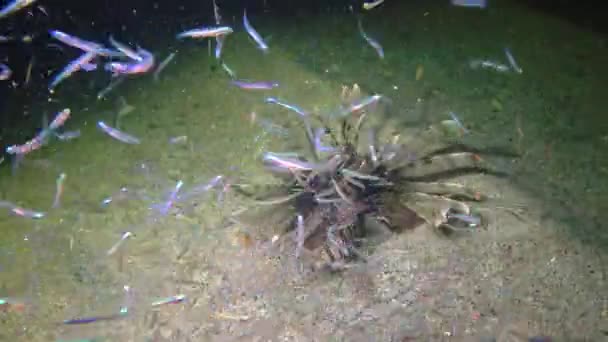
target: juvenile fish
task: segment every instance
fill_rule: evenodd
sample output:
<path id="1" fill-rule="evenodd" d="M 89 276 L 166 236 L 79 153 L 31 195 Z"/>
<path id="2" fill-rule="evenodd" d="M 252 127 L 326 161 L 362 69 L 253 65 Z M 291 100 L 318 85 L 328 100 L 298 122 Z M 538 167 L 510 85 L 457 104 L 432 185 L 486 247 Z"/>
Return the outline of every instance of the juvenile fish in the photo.
<path id="1" fill-rule="evenodd" d="M 0 18 L 3 18 L 16 12 L 26 7 L 31 5 L 37 1 L 35 0 L 14 0 L 1 9 L 0 10 Z"/>
<path id="2" fill-rule="evenodd" d="M 296 217 L 296 242 L 297 242 L 295 255 L 296 253 L 296 258 L 299 258 L 303 249 L 305 241 L 305 229 L 303 216 L 299 213 Z"/>
<path id="3" fill-rule="evenodd" d="M 219 36 L 214 39 L 216 39 L 215 56 L 216 59 L 219 60 L 221 59 L 221 55 L 222 53 L 225 36 Z"/>
<path id="4" fill-rule="evenodd" d="M 170 144 L 183 144 L 187 142 L 188 141 L 188 137 L 184 135 L 180 136 L 178 136 L 170 138 L 169 141 Z"/>
<path id="5" fill-rule="evenodd" d="M 52 131 L 54 131 L 63 126 L 64 124 L 70 116 L 71 115 L 71 111 L 68 107 L 57 113 L 57 114 L 50 124 L 48 125 L 48 129 Z"/>
<path id="6" fill-rule="evenodd" d="M 0 63 L 0 81 L 2 81 L 10 79 L 12 75 L 12 71 L 6 64 Z"/>
<path id="7" fill-rule="evenodd" d="M 124 80 L 128 77 L 125 75 L 121 75 L 111 80 L 109 84 L 97 94 L 97 99 L 99 100 L 105 98 L 108 93 L 114 89 L 119 85 L 124 82 Z"/>
<path id="8" fill-rule="evenodd" d="M 379 57 L 382 59 L 384 58 L 384 51 L 382 47 L 379 42 L 372 38 L 364 31 L 361 20 L 359 18 L 358 23 L 358 27 L 361 35 L 367 42 L 367 43 L 375 49 Z"/>
<path id="9" fill-rule="evenodd" d="M 506 72 L 510 70 L 509 66 L 506 65 L 501 63 L 490 60 L 481 60 L 477 59 L 475 60 L 471 60 L 469 63 L 470 68 L 473 69 L 490 69 L 494 70 L 498 72 Z"/>
<path id="10" fill-rule="evenodd" d="M 19 312 L 23 311 L 26 307 L 27 303 L 23 300 L 13 298 L 3 297 L 4 298 L 0 298 L 0 310 L 5 311 L 14 311 Z"/>
<path id="11" fill-rule="evenodd" d="M 472 227 L 477 227 L 481 224 L 481 220 L 479 217 L 471 215 L 452 213 L 449 213 L 447 216 L 448 219 L 453 219 L 466 223 L 469 227 L 474 228 Z"/>
<path id="12" fill-rule="evenodd" d="M 54 134 L 56 129 L 62 126 L 69 117 L 71 112 L 68 107 L 57 114 L 53 121 L 33 138 L 24 144 L 20 145 L 11 145 L 6 148 L 6 153 L 16 155 L 23 155 L 38 149 L 48 143 L 50 137 Z"/>
<path id="13" fill-rule="evenodd" d="M 233 79 L 237 78 L 236 77 L 236 73 L 227 65 L 223 62 L 222 61 L 221 65 L 224 71 Z"/>
<path id="14" fill-rule="evenodd" d="M 286 158 L 278 156 L 270 152 L 265 152 L 263 155 L 263 161 L 268 164 L 282 168 L 293 170 L 304 171 L 310 171 L 316 168 L 313 164 L 292 158 Z"/>
<path id="15" fill-rule="evenodd" d="M 315 147 L 318 152 L 332 152 L 336 151 L 336 148 L 331 146 L 324 146 L 322 143 L 322 138 L 326 133 L 326 132 L 325 128 L 318 128 L 315 132 L 314 139 L 314 143 Z"/>
<path id="16" fill-rule="evenodd" d="M 173 190 L 169 195 L 169 197 L 165 203 L 161 208 L 160 211 L 162 215 L 166 215 L 169 211 L 178 197 L 178 193 L 184 184 L 182 180 L 178 181 L 174 189 Z"/>
<path id="17" fill-rule="evenodd" d="M 90 51 L 94 51 L 102 47 L 101 45 L 93 42 L 82 39 L 77 37 L 58 30 L 50 30 L 49 33 L 52 38 L 56 39 L 65 44 L 79 49 L 85 51 L 89 52 Z"/>
<path id="18" fill-rule="evenodd" d="M 216 41 L 215 56 L 217 60 L 221 60 L 221 55 L 225 38 L 225 36 L 218 36 L 217 38 L 216 36 Z M 216 25 L 220 26 L 222 18 L 221 17 L 220 10 L 215 0 L 213 0 L 214 14 L 215 21 Z"/>
<path id="19" fill-rule="evenodd" d="M 452 119 L 464 134 L 468 134 L 469 132 L 469 131 L 464 125 L 455 113 L 450 111 L 448 114 L 449 114 Z"/>
<path id="20" fill-rule="evenodd" d="M 363 2 L 363 6 L 362 4 L 363 9 L 368 10 L 370 10 L 378 6 L 384 2 L 384 0 L 377 0 L 375 1 L 367 2 Z"/>
<path id="21" fill-rule="evenodd" d="M 277 99 L 273 97 L 269 97 L 265 99 L 265 103 L 271 103 L 276 104 L 286 109 L 296 112 L 300 117 L 304 124 L 308 140 L 311 144 L 311 147 L 316 154 L 316 150 L 314 144 L 314 137 L 308 115 L 308 113 L 302 109 L 296 106 L 288 104 Z"/>
<path id="22" fill-rule="evenodd" d="M 129 58 L 137 61 L 141 61 L 143 57 L 134 50 L 128 46 L 115 40 L 111 35 L 109 39 L 109 40 L 112 45 L 115 48 Z"/>
<path id="23" fill-rule="evenodd" d="M 199 28 L 188 30 L 178 34 L 176 37 L 177 39 L 190 38 L 194 38 L 196 39 L 223 36 L 233 33 L 233 28 L 226 26 L 219 27 L 207 27 Z"/>
<path id="24" fill-rule="evenodd" d="M 127 231 L 128 232 L 123 233 L 120 239 L 108 250 L 106 254 L 109 256 L 113 254 L 117 251 L 127 238 L 128 238 L 134 235 L 132 233 Z"/>
<path id="25" fill-rule="evenodd" d="M 289 132 L 286 128 L 274 123 L 271 121 L 267 119 L 260 119 L 255 121 L 267 132 L 284 138 L 289 136 Z"/>
<path id="26" fill-rule="evenodd" d="M 219 26 L 221 22 L 221 16 L 219 6 L 217 6 L 217 4 L 215 0 L 213 0 L 212 3 L 213 3 L 214 11 L 214 16 L 216 24 L 217 25 Z"/>
<path id="27" fill-rule="evenodd" d="M 505 46 L 504 51 L 504 52 L 511 67 L 515 72 L 520 74 L 523 73 L 523 70 L 516 61 L 509 48 Z"/>
<path id="28" fill-rule="evenodd" d="M 75 130 L 73 131 L 65 131 L 62 133 L 55 133 L 55 136 L 61 141 L 68 141 L 77 138 L 81 136 L 81 134 L 80 130 Z"/>
<path id="29" fill-rule="evenodd" d="M 487 4 L 487 0 L 451 0 L 452 5 L 464 7 L 483 8 L 481 9 L 486 8 Z"/>
<path id="30" fill-rule="evenodd" d="M 348 107 L 341 110 L 337 115 L 341 117 L 351 114 L 360 112 L 364 109 L 379 102 L 379 101 L 383 99 L 383 95 L 376 94 L 367 97 L 359 101 L 354 103 Z"/>
<path id="31" fill-rule="evenodd" d="M 6 153 L 18 156 L 22 156 L 35 150 L 39 149 L 46 143 L 47 139 L 46 135 L 39 134 L 30 140 L 25 143 L 21 145 L 11 145 L 5 148 Z"/>
<path id="32" fill-rule="evenodd" d="M 109 126 L 105 123 L 103 121 L 99 121 L 97 125 L 102 131 L 110 136 L 115 139 L 124 143 L 131 144 L 140 144 L 140 140 L 133 136 L 114 128 Z"/>
<path id="33" fill-rule="evenodd" d="M 264 40 L 259 34 L 253 27 L 250 23 L 247 17 L 246 9 L 244 10 L 243 19 L 243 23 L 246 30 L 249 35 L 256 43 L 259 49 L 263 51 L 263 52 L 267 52 L 268 50 L 268 46 Z"/>
<path id="34" fill-rule="evenodd" d="M 58 208 L 60 205 L 61 197 L 64 191 L 64 184 L 66 177 L 67 177 L 65 173 L 61 173 L 58 177 L 56 181 L 56 190 L 53 203 L 51 208 Z"/>
<path id="35" fill-rule="evenodd" d="M 154 80 L 158 82 L 158 77 L 163 70 L 169 65 L 177 53 L 177 50 L 176 52 L 172 52 L 161 62 L 160 63 L 154 72 Z"/>
<path id="36" fill-rule="evenodd" d="M 0 208 L 8 208 L 10 212 L 18 216 L 35 219 L 39 219 L 45 217 L 45 213 L 29 209 L 28 209 L 18 206 L 11 202 L 5 201 L 0 201 Z"/>
<path id="37" fill-rule="evenodd" d="M 295 112 L 301 116 L 303 117 L 308 115 L 308 113 L 302 109 L 294 105 L 289 104 L 279 100 L 279 99 L 273 97 L 269 97 L 265 99 L 265 102 L 268 103 L 276 104 L 282 107 Z"/>
<path id="38" fill-rule="evenodd" d="M 86 52 L 94 52 L 99 55 L 106 57 L 122 57 L 123 53 L 122 52 L 109 49 L 105 48 L 100 44 L 77 37 L 58 30 L 50 30 L 49 33 L 51 37 L 58 40 L 63 43 L 72 47 L 77 48 Z"/>
<path id="39" fill-rule="evenodd" d="M 65 320 L 64 319 L 63 324 L 70 325 L 90 324 L 91 323 L 101 321 L 105 321 L 117 319 L 122 318 L 126 316 L 126 312 L 122 312 L 118 314 L 107 315 L 103 316 L 94 316 L 81 318 L 77 318 Z"/>
<path id="40" fill-rule="evenodd" d="M 242 89 L 259 90 L 269 90 L 275 88 L 279 86 L 279 82 L 269 81 L 263 81 L 251 82 L 238 80 L 234 80 L 230 82 L 236 86 Z"/>
<path id="41" fill-rule="evenodd" d="M 98 54 L 94 51 L 88 51 L 83 54 L 79 57 L 71 62 L 58 74 L 52 79 L 50 83 L 48 89 L 52 92 L 57 85 L 61 82 L 80 70 L 83 69 L 83 65 L 91 64 L 90 63 Z"/>
<path id="42" fill-rule="evenodd" d="M 186 298 L 186 296 L 182 294 L 178 294 L 178 295 L 160 299 L 155 301 L 151 304 L 153 307 L 170 304 L 174 304 L 183 302 Z"/>
<path id="43" fill-rule="evenodd" d="M 139 74 L 148 72 L 155 64 L 155 60 L 154 55 L 150 52 L 141 48 L 137 48 L 137 55 L 139 59 L 135 59 L 135 62 L 130 63 L 120 62 L 111 62 L 106 64 L 106 70 L 111 71 L 115 77 L 120 74 Z"/>

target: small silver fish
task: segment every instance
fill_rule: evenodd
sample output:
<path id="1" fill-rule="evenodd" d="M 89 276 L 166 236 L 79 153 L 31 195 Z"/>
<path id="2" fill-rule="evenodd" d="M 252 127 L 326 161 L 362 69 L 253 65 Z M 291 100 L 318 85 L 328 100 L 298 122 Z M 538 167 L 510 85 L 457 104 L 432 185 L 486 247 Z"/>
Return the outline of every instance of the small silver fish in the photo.
<path id="1" fill-rule="evenodd" d="M 368 2 L 364 2 L 362 6 L 364 10 L 370 10 L 378 6 L 384 2 L 384 0 L 375 0 L 377 1 Z"/>
<path id="2" fill-rule="evenodd" d="M 243 19 L 243 23 L 245 28 L 247 32 L 256 43 L 260 49 L 264 52 L 268 52 L 268 46 L 264 40 L 259 34 L 253 27 L 250 23 L 247 17 L 246 9 L 244 10 Z"/>
<path id="3" fill-rule="evenodd" d="M 173 52 L 170 54 L 160 63 L 155 71 L 153 76 L 155 81 L 158 81 L 160 73 L 166 68 L 168 64 L 172 62 L 172 61 L 175 57 L 177 53 L 178 52 Z"/>
<path id="4" fill-rule="evenodd" d="M 242 89 L 248 89 L 265 90 L 269 90 L 274 88 L 279 87 L 279 83 L 274 81 L 254 81 L 252 82 L 240 80 L 234 80 L 230 82 L 236 86 Z"/>
<path id="5" fill-rule="evenodd" d="M 372 38 L 364 31 L 361 20 L 359 18 L 358 23 L 358 27 L 361 35 L 367 42 L 367 43 L 375 49 L 378 55 L 381 59 L 384 59 L 384 52 L 383 48 L 380 44 L 379 42 Z"/>
<path id="6" fill-rule="evenodd" d="M 224 71 L 233 79 L 237 78 L 236 77 L 236 73 L 224 63 L 222 61 L 221 65 Z"/>
<path id="7" fill-rule="evenodd" d="M 177 39 L 190 38 L 197 38 L 195 39 L 223 36 L 233 33 L 233 28 L 226 26 L 222 26 L 220 27 L 206 27 L 188 30 L 178 34 L 176 37 Z"/>
<path id="8" fill-rule="evenodd" d="M 0 18 L 2 18 L 12 14 L 26 7 L 31 5 L 37 1 L 35 0 L 14 0 L 1 9 L 0 10 Z"/>
<path id="9" fill-rule="evenodd" d="M 481 222 L 481 221 L 480 217 L 479 217 L 472 215 L 453 213 L 448 213 L 447 218 L 457 220 L 467 224 L 468 227 L 472 228 L 480 226 Z"/>
<path id="10" fill-rule="evenodd" d="M 494 70 L 498 72 L 506 72 L 510 70 L 509 66 L 490 60 L 480 60 L 476 59 L 478 60 L 471 60 L 469 63 L 470 68 L 473 69 L 490 69 Z"/>
<path id="11" fill-rule="evenodd" d="M 505 46 L 504 51 L 504 52 L 511 67 L 515 72 L 520 74 L 523 73 L 523 70 L 516 61 L 509 48 Z"/>
<path id="12" fill-rule="evenodd" d="M 487 0 L 451 0 L 452 5 L 457 6 L 463 7 L 478 8 L 482 8 L 482 9 L 487 7 Z"/>
<path id="13" fill-rule="evenodd" d="M 0 81 L 10 79 L 12 75 L 12 71 L 6 64 L 0 63 Z"/>
<path id="14" fill-rule="evenodd" d="M 455 113 L 450 111 L 449 114 L 452 119 L 455 123 L 465 135 L 469 133 L 469 131 L 464 125 Z"/>

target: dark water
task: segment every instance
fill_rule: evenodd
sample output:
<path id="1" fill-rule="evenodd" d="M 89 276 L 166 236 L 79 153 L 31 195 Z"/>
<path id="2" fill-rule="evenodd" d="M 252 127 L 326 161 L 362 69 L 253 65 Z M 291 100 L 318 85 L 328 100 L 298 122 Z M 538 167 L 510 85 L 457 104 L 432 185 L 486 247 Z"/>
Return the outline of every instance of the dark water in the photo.
<path id="1" fill-rule="evenodd" d="M 237 89 L 214 56 L 215 40 L 175 40 L 175 34 L 194 27 L 215 24 L 211 1 L 111 1 L 92 2 L 42 1 L 1 20 L 2 35 L 20 38 L 0 45 L 4 62 L 14 71 L 10 79 L 0 83 L 1 148 L 25 143 L 43 129 L 42 121 L 65 108 L 72 109 L 64 131 L 80 130 L 80 137 L 69 141 L 51 140 L 39 150 L 27 154 L 17 167 L 8 152 L 0 168 L 0 255 L 1 341 L 97 340 L 102 341 L 251 341 L 255 340 L 360 341 L 526 340 L 532 336 L 553 336 L 557 341 L 600 340 L 608 333 L 608 303 L 606 282 L 608 163 L 608 124 L 605 118 L 605 91 L 608 79 L 605 3 L 588 1 L 490 1 L 486 9 L 458 8 L 445 1 L 387 1 L 373 10 L 363 10 L 359 1 L 218 1 L 224 23 L 235 29 L 226 39 L 222 60 L 243 80 L 279 82 L 279 87 L 269 90 Z M 488 194 L 490 201 L 471 205 L 487 216 L 486 227 L 460 237 L 445 237 L 424 226 L 409 233 L 395 234 L 378 246 L 362 250 L 369 260 L 337 274 L 297 272 L 291 247 L 277 248 L 272 235 L 285 229 L 269 214 L 257 224 L 232 220 L 232 213 L 253 205 L 226 185 L 273 182 L 260 162 L 264 151 L 301 151 L 306 144 L 299 116 L 263 102 L 269 95 L 316 113 L 336 113 L 344 86 L 359 86 L 363 97 L 380 93 L 392 104 L 370 119 L 386 142 L 395 139 L 417 151 L 427 149 L 426 132 L 446 134 L 440 123 L 456 113 L 469 134 L 456 140 L 484 147 L 502 146 L 518 155 L 491 161 L 510 175 L 501 179 L 478 173 L 451 180 Z M 152 72 L 131 76 L 100 100 L 97 94 L 114 79 L 100 64 L 97 71 L 74 73 L 49 94 L 49 80 L 81 53 L 47 36 L 54 29 L 109 46 L 108 37 L 154 52 L 157 64 L 173 52 L 176 57 L 156 79 Z M 126 145 L 100 132 L 95 123 L 102 120 L 138 138 L 142 144 Z M 484 60 L 510 67 L 503 48 L 509 48 L 523 72 L 472 68 L 471 60 Z M 252 24 L 269 45 L 268 53 L 261 52 L 242 26 L 244 6 Z M 382 59 L 358 32 L 357 19 L 385 51 Z M 180 180 L 184 184 L 174 208 L 166 213 L 161 209 Z M 180 294 L 187 296 L 184 302 L 155 306 L 151 303 Z M 45 212 L 45 218 L 32 219 L 11 205 Z M 54 207 L 57 178 L 66 174 L 59 205 Z M 98 318 L 90 324 L 62 324 L 73 318 Z M 126 231 L 133 233 L 114 253 L 108 253 Z M 224 181 L 210 191 L 204 188 L 220 174 Z M 30 81 L 24 81 L 31 63 Z"/>

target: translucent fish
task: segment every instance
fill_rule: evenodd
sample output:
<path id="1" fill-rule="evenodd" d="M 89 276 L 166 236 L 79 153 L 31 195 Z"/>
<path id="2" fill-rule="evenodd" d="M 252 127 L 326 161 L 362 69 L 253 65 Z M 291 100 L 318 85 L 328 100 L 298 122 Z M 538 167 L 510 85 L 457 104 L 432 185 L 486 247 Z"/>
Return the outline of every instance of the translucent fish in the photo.
<path id="1" fill-rule="evenodd" d="M 370 10 L 378 6 L 384 2 L 384 0 L 377 0 L 375 1 L 371 1 L 367 2 L 367 1 L 363 3 L 362 7 L 366 10 Z"/>
<path id="2" fill-rule="evenodd" d="M 0 63 L 0 80 L 9 80 L 12 75 L 12 71 L 6 64 Z"/>
<path id="3" fill-rule="evenodd" d="M 190 38 L 205 38 L 222 36 L 233 33 L 233 28 L 226 26 L 221 27 L 206 27 L 188 30 L 178 34 L 176 37 L 177 39 Z"/>
<path id="4" fill-rule="evenodd" d="M 264 130 L 265 131 L 271 134 L 282 137 L 286 138 L 289 134 L 289 132 L 286 128 L 274 123 L 270 120 L 266 119 L 260 119 L 256 121 Z"/>
<path id="5" fill-rule="evenodd" d="M 174 304 L 183 302 L 186 298 L 186 296 L 182 294 L 181 294 L 169 297 L 160 299 L 155 301 L 151 304 L 153 307 L 158 306 L 170 304 Z"/>
<path id="6" fill-rule="evenodd" d="M 242 89 L 248 89 L 253 90 L 251 89 L 260 90 L 269 90 L 275 88 L 279 86 L 278 82 L 272 81 L 256 81 L 252 82 L 239 80 L 234 80 L 230 82 L 236 86 Z"/>
<path id="7" fill-rule="evenodd" d="M 463 7 L 480 8 L 486 8 L 487 6 L 487 0 L 451 0 L 452 5 L 457 6 Z"/>
<path id="8" fill-rule="evenodd" d="M 175 57 L 177 53 L 178 52 L 173 52 L 167 56 L 158 66 L 154 73 L 154 80 L 157 81 L 158 81 L 160 73 L 166 68 L 168 64 L 172 62 L 172 61 Z"/>
<path id="9" fill-rule="evenodd" d="M 264 52 L 268 52 L 268 46 L 264 40 L 259 34 L 253 27 L 250 23 L 247 17 L 246 9 L 244 10 L 243 19 L 243 23 L 245 28 L 247 32 L 250 36 L 256 43 L 258 46 L 258 48 Z"/>
<path id="10" fill-rule="evenodd" d="M 515 72 L 520 74 L 523 73 L 523 70 L 516 61 L 511 51 L 508 47 L 504 47 L 504 52 L 511 67 Z"/>
<path id="11" fill-rule="evenodd" d="M 380 59 L 384 59 L 384 52 L 383 48 L 378 41 L 377 41 L 371 37 L 364 31 L 361 20 L 360 21 L 359 19 L 358 24 L 359 31 L 361 35 L 367 42 L 367 43 L 375 49 Z"/>
<path id="12" fill-rule="evenodd" d="M 119 130 L 111 127 L 106 124 L 102 121 L 99 121 L 97 125 L 101 130 L 113 138 L 127 144 L 140 144 L 140 140 L 137 138 Z"/>

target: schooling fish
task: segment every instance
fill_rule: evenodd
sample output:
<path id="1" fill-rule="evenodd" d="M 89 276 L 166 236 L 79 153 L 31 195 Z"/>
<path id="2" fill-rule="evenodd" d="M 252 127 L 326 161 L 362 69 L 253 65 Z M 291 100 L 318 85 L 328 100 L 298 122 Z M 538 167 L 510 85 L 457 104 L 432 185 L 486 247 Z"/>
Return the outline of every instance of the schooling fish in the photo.
<path id="1" fill-rule="evenodd" d="M 48 126 L 48 129 L 54 131 L 63 126 L 64 124 L 71 115 L 71 110 L 68 108 L 66 108 L 61 111 L 57 113 L 55 117 L 52 121 Z"/>
<path id="2" fill-rule="evenodd" d="M 138 61 L 138 62 L 142 60 L 142 56 L 139 54 L 134 50 L 128 46 L 115 40 L 111 35 L 109 38 L 110 43 L 119 51 L 129 58 Z"/>
<path id="3" fill-rule="evenodd" d="M 69 77 L 78 71 L 87 68 L 91 64 L 92 60 L 97 57 L 97 53 L 94 51 L 89 51 L 84 53 L 79 57 L 71 62 L 58 74 L 54 77 L 48 87 L 49 91 L 53 92 L 54 88 L 61 82 Z"/>
<path id="4" fill-rule="evenodd" d="M 452 5 L 464 7 L 482 8 L 486 8 L 487 4 L 487 0 L 451 0 Z"/>
<path id="5" fill-rule="evenodd" d="M 186 298 L 186 296 L 182 294 L 178 294 L 178 295 L 160 299 L 153 302 L 151 304 L 153 307 L 170 304 L 175 304 L 183 302 Z"/>
<path id="6" fill-rule="evenodd" d="M 92 51 L 96 51 L 102 48 L 101 45 L 94 42 L 88 41 L 72 35 L 66 33 L 58 30 L 50 30 L 49 33 L 52 38 L 56 39 L 65 44 L 81 50 L 89 52 Z"/>
<path id="7" fill-rule="evenodd" d="M 469 131 L 464 125 L 457 115 L 453 112 L 450 111 L 448 114 L 449 114 L 453 121 L 464 134 L 468 134 L 469 132 Z"/>
<path id="8" fill-rule="evenodd" d="M 12 75 L 12 71 L 6 64 L 0 63 L 0 80 L 9 80 Z"/>
<path id="9" fill-rule="evenodd" d="M 124 55 L 122 52 L 110 49 L 104 47 L 100 44 L 73 36 L 61 31 L 56 30 L 52 30 L 48 32 L 52 38 L 56 39 L 65 44 L 72 47 L 77 48 L 86 52 L 94 52 L 98 55 L 106 57 L 123 57 Z M 49 44 L 49 46 L 55 46 L 50 44 Z"/>
<path id="10" fill-rule="evenodd" d="M 69 108 L 67 108 L 58 113 L 50 125 L 44 124 L 45 128 L 41 131 L 33 138 L 24 144 L 20 145 L 11 145 L 6 148 L 6 153 L 16 155 L 23 155 L 33 151 L 39 149 L 48 143 L 50 137 L 54 134 L 56 129 L 60 128 L 70 116 L 71 112 Z"/>
<path id="11" fill-rule="evenodd" d="M 89 324 L 94 322 L 103 321 L 113 320 L 125 317 L 126 316 L 126 312 L 122 312 L 118 314 L 107 315 L 103 316 L 94 316 L 81 318 L 77 318 L 65 320 L 64 319 L 63 324 L 68 325 L 74 325 Z"/>
<path id="12" fill-rule="evenodd" d="M 0 200 L 0 208 L 8 208 L 10 212 L 18 216 L 35 219 L 40 219 L 44 217 L 45 217 L 45 213 L 29 209 L 24 208 L 16 205 L 11 202 L 5 201 Z"/>
<path id="13" fill-rule="evenodd" d="M 137 138 L 119 130 L 115 128 L 109 126 L 105 123 L 103 121 L 99 121 L 97 125 L 102 131 L 110 136 L 115 139 L 128 144 L 140 144 L 140 140 Z"/>
<path id="14" fill-rule="evenodd" d="M 511 67 L 515 72 L 520 74 L 523 73 L 523 70 L 516 61 L 511 51 L 508 47 L 505 47 L 504 50 L 506 56 L 509 63 Z"/>
<path id="15" fill-rule="evenodd" d="M 37 1 L 35 0 L 14 0 L 1 9 L 0 10 L 0 18 L 3 18 L 20 10 L 26 7 L 31 5 Z"/>
<path id="16" fill-rule="evenodd" d="M 468 62 L 471 69 L 490 69 L 494 70 L 498 72 L 508 72 L 510 69 L 510 67 L 504 64 L 495 61 L 489 60 L 485 60 L 475 59 Z"/>
<path id="17" fill-rule="evenodd" d="M 223 62 L 221 62 L 221 65 L 224 71 L 233 79 L 237 78 L 236 77 L 236 73 L 227 65 Z"/>
<path id="18" fill-rule="evenodd" d="M 224 36 L 233 33 L 233 28 L 226 26 L 219 27 L 206 27 L 188 30 L 178 34 L 176 37 L 177 39 L 190 38 L 204 38 Z"/>
<path id="19" fill-rule="evenodd" d="M 75 130 L 73 131 L 65 131 L 61 133 L 55 133 L 54 135 L 61 141 L 67 141 L 72 140 L 81 136 L 81 134 L 80 130 Z"/>
<path id="20" fill-rule="evenodd" d="M 370 10 L 378 6 L 384 2 L 384 0 L 375 0 L 377 1 L 368 2 L 364 2 L 362 6 L 365 10 Z"/>
<path id="21" fill-rule="evenodd" d="M 367 35 L 363 28 L 361 20 L 359 18 L 358 23 L 358 25 L 359 31 L 361 35 L 367 42 L 367 43 L 375 49 L 379 57 L 382 59 L 384 58 L 384 51 L 382 47 L 379 42 Z"/>
<path id="22" fill-rule="evenodd" d="M 242 89 L 268 90 L 271 89 L 275 88 L 279 86 L 279 82 L 269 81 L 262 81 L 252 82 L 236 80 L 231 81 L 231 83 L 236 86 Z"/>
<path id="23" fill-rule="evenodd" d="M 304 110 L 294 105 L 289 104 L 282 101 L 276 98 L 273 97 L 269 97 L 265 99 L 266 104 L 267 103 L 276 104 L 284 108 L 292 111 L 298 114 L 303 117 L 308 116 L 308 113 Z"/>
<path id="24" fill-rule="evenodd" d="M 64 191 L 64 184 L 66 177 L 67 177 L 65 173 L 61 173 L 58 177 L 56 181 L 56 190 L 53 203 L 51 208 L 58 208 L 60 205 L 61 197 Z"/>
<path id="25" fill-rule="evenodd" d="M 136 61 L 131 63 L 119 62 L 113 62 L 106 64 L 105 69 L 112 72 L 114 76 L 118 76 L 120 74 L 138 74 L 145 73 L 151 70 L 155 64 L 155 60 L 154 55 L 150 52 L 139 47 L 136 52 L 139 59 L 133 59 Z"/>
<path id="26" fill-rule="evenodd" d="M 313 164 L 293 158 L 284 158 L 277 155 L 271 152 L 265 152 L 263 155 L 263 162 L 268 165 L 291 170 L 304 171 L 312 171 L 315 167 Z"/>
<path id="27" fill-rule="evenodd" d="M 168 64 L 172 62 L 172 61 L 175 57 L 177 53 L 178 52 L 173 52 L 170 54 L 160 63 L 159 64 L 154 73 L 154 81 L 158 81 L 160 73 L 166 68 Z"/>
<path id="28" fill-rule="evenodd" d="M 250 36 L 256 43 L 260 49 L 264 52 L 268 52 L 268 46 L 266 43 L 256 30 L 251 25 L 247 17 L 246 9 L 244 10 L 243 19 L 243 23 L 245 28 L 247 32 Z"/>

